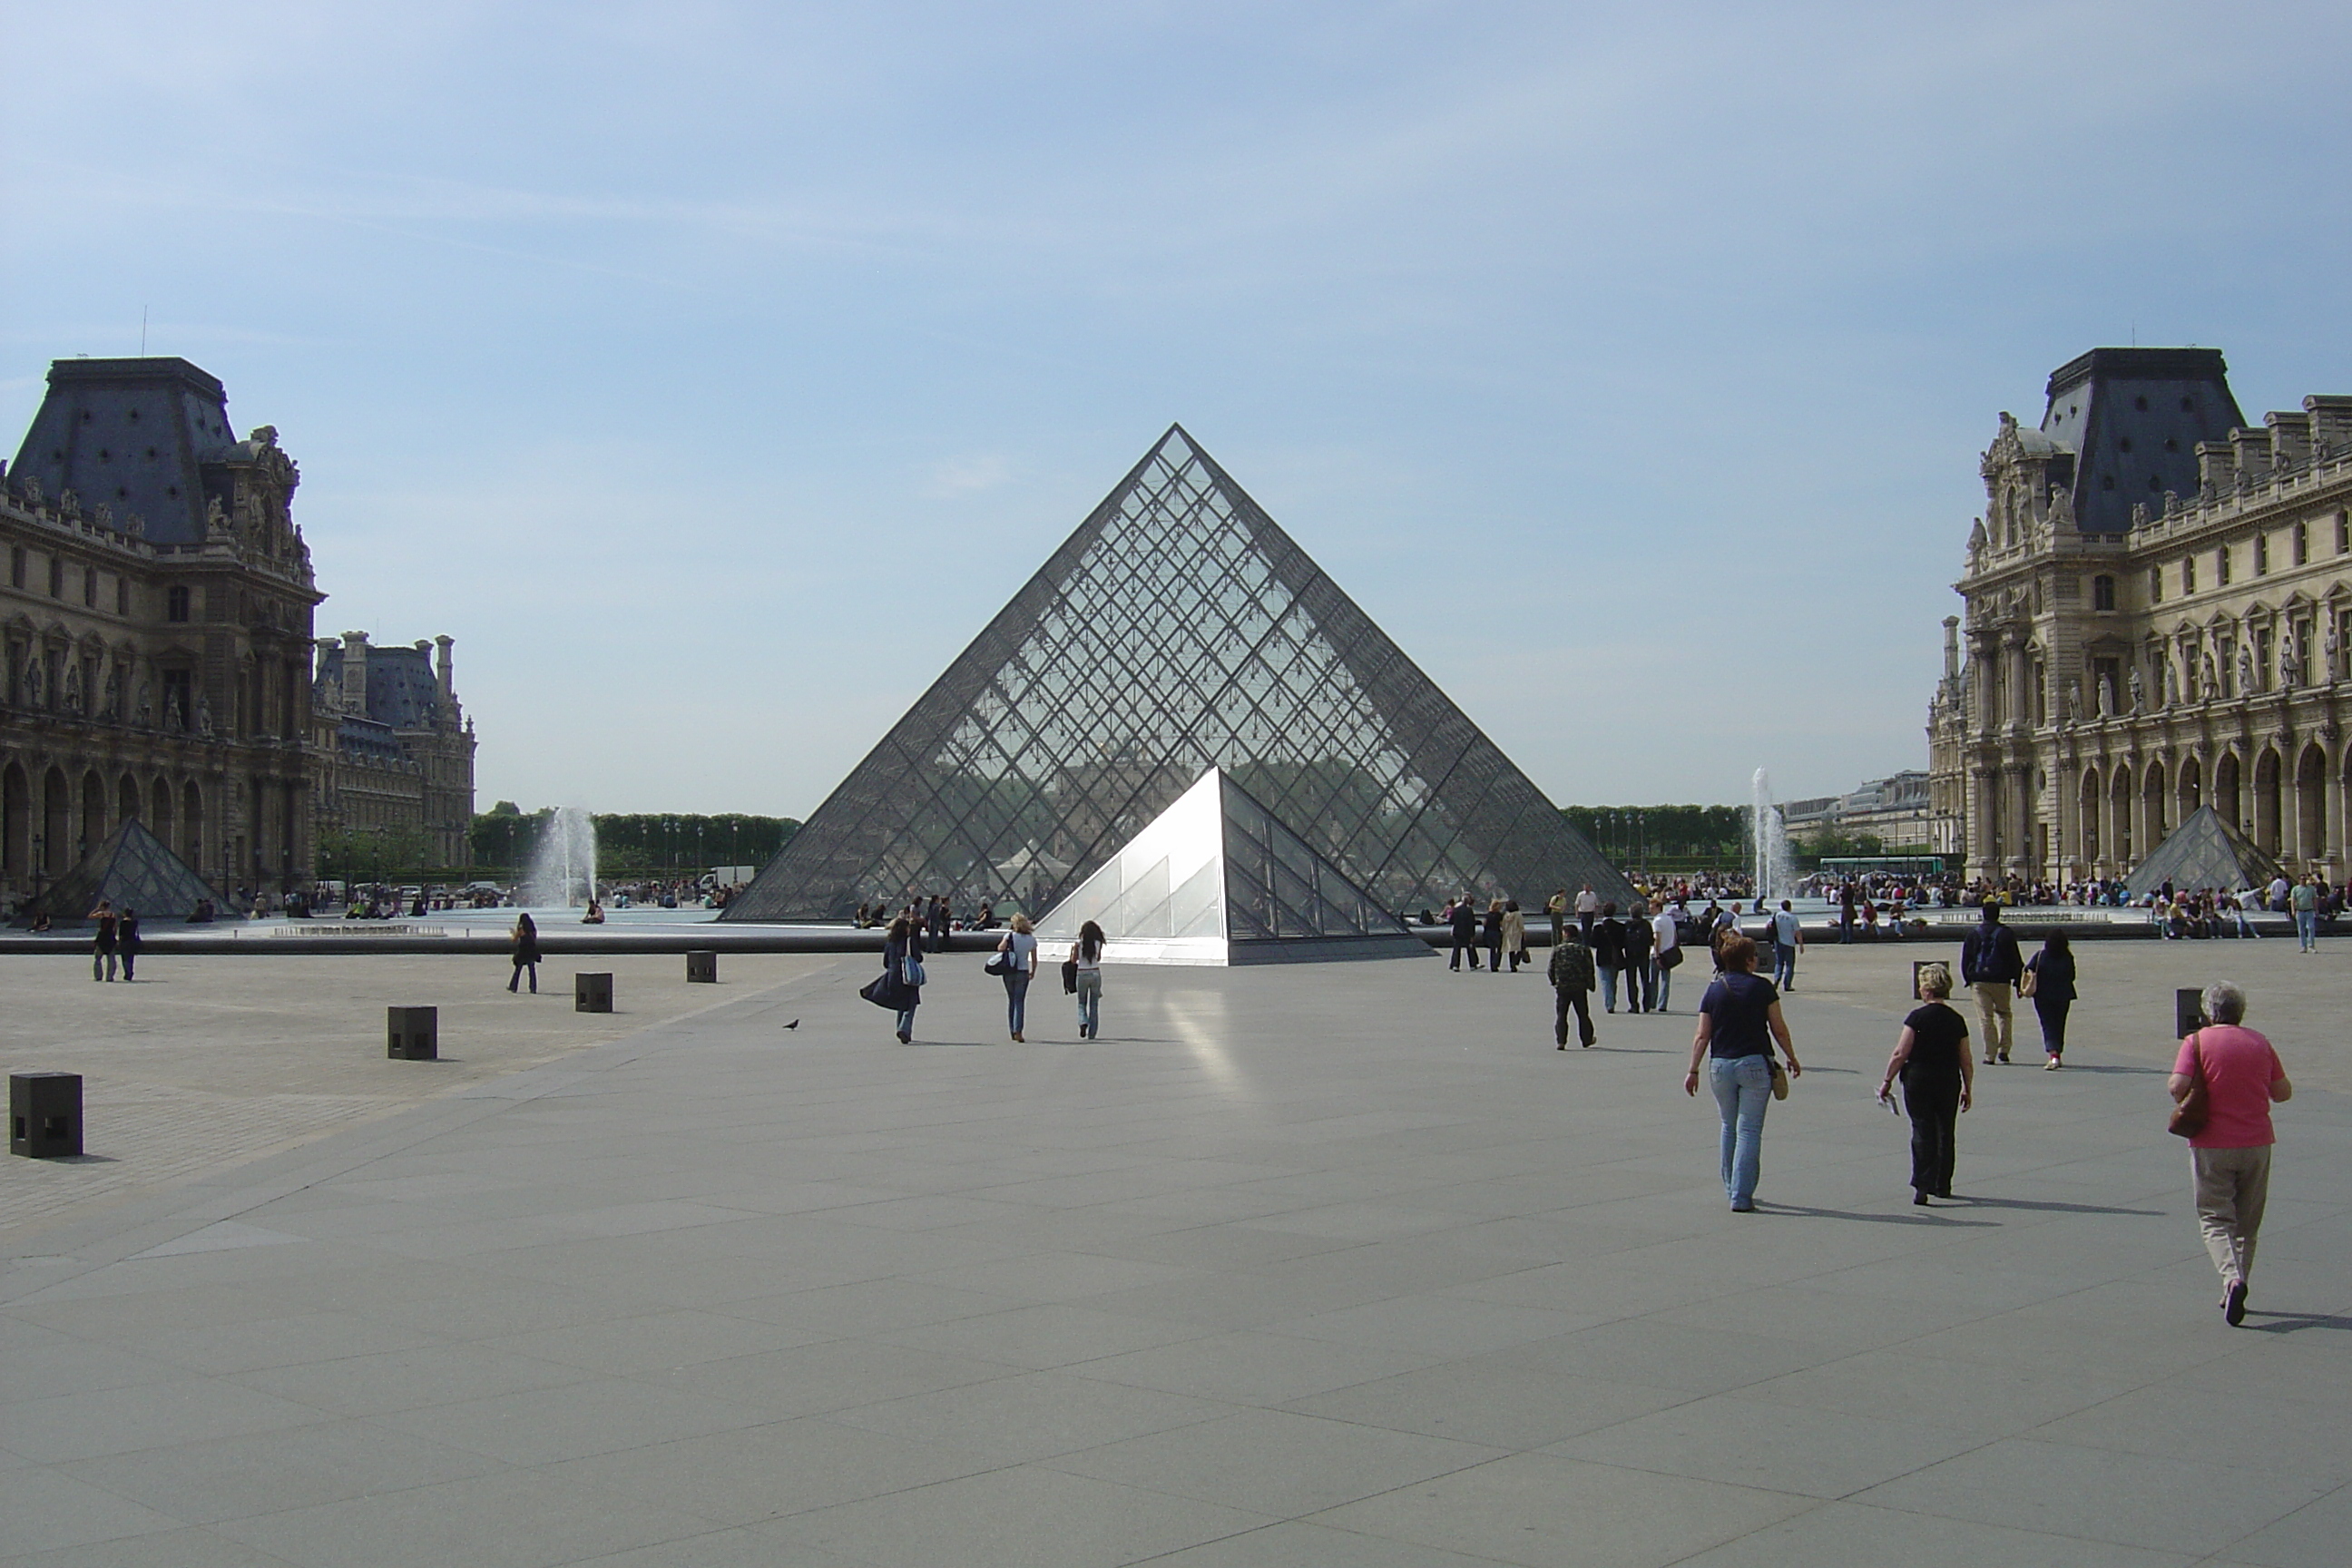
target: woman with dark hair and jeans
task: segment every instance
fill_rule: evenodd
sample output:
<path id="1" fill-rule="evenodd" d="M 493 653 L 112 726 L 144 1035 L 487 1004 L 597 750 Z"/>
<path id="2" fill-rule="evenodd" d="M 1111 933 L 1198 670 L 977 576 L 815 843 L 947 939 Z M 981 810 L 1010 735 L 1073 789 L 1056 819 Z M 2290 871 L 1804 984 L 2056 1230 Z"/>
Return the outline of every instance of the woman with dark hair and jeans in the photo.
<path id="1" fill-rule="evenodd" d="M 2076 969 L 2069 940 L 2063 932 L 2048 934 L 2042 948 L 2026 965 L 2030 994 L 2038 1018 L 2046 1057 L 2045 1070 L 2055 1070 L 2061 1067 L 2068 1013 L 2076 995 Z"/>
<path id="2" fill-rule="evenodd" d="M 921 959 L 926 952 L 920 927 L 903 913 L 887 927 L 883 965 L 885 972 L 897 975 L 904 987 L 905 1005 L 896 1012 L 896 1035 L 902 1045 L 911 1043 L 911 1034 L 925 977 Z"/>
<path id="3" fill-rule="evenodd" d="M 1084 921 L 1073 949 L 1076 969 L 1076 999 L 1081 1039 L 1098 1037 L 1102 974 L 1101 963 L 1106 934 L 1096 921 Z"/>
<path id="4" fill-rule="evenodd" d="M 1899 1073 L 1904 1086 L 1904 1103 L 1912 1125 L 1912 1183 L 1916 1205 L 1927 1206 L 1931 1196 L 1951 1198 L 1957 1117 L 1972 1103 L 1973 1063 L 1965 1017 L 1947 1004 L 1954 984 L 1948 965 L 1929 963 L 1919 971 L 1919 991 L 1924 1005 L 1907 1016 L 1877 1095 L 1882 1101 L 1891 1100 L 1892 1087 Z"/>
<path id="5" fill-rule="evenodd" d="M 1725 1188 L 1733 1212 L 1751 1212 L 1760 1167 L 1760 1132 L 1772 1089 L 1772 1047 L 1777 1042 L 1791 1079 L 1802 1075 L 1772 982 L 1753 974 L 1758 945 L 1746 934 L 1735 934 L 1721 942 L 1724 973 L 1711 984 L 1703 996 L 1685 1092 L 1696 1095 L 1704 1061 L 1721 1119 L 1720 1165 Z"/>
<path id="6" fill-rule="evenodd" d="M 527 967 L 529 972 L 530 994 L 537 994 L 537 969 L 541 959 L 535 922 L 528 910 L 520 913 L 510 934 L 510 953 L 513 970 L 509 987 L 510 993 L 516 992 Z"/>

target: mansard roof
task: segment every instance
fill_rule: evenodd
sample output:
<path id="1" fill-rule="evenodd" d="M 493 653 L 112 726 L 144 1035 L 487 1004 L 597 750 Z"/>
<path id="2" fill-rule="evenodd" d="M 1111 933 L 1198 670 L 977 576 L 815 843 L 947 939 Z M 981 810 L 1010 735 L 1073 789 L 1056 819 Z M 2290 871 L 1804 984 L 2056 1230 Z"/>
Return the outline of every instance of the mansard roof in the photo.
<path id="1" fill-rule="evenodd" d="M 145 538 L 162 544 L 203 542 L 208 479 L 226 502 L 226 479 L 205 469 L 246 456 L 228 422 L 225 389 L 218 379 L 183 358 L 149 357 L 56 360 L 48 373 L 48 389 L 9 470 L 11 480 L 37 479 L 45 497 L 73 490 L 86 506 L 109 505 L 120 528 L 131 513 L 140 514 Z"/>
<path id="2" fill-rule="evenodd" d="M 440 718 L 440 693 L 430 642 L 414 646 L 370 644 L 366 653 L 366 719 L 404 731 L 432 729 Z M 340 690 L 344 661 L 343 651 L 339 648 L 321 652 L 313 689 L 324 684 Z"/>
<path id="3" fill-rule="evenodd" d="M 2076 528 L 2084 533 L 2120 534 L 2129 529 L 2136 503 L 2160 512 L 2165 491 L 2192 497 L 2200 490 L 2197 443 L 2227 440 L 2230 430 L 2246 423 L 2227 382 L 2227 368 L 2221 350 L 2199 348 L 2095 348 L 2061 366 L 2049 377 L 2041 434 L 2077 455 L 2071 498 Z"/>

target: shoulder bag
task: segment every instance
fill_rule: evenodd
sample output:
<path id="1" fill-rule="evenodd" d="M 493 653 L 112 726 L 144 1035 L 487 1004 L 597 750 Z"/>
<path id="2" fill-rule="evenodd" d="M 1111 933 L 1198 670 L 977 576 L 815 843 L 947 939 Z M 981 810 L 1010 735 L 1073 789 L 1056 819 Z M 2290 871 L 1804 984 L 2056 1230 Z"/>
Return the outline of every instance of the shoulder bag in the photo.
<path id="1" fill-rule="evenodd" d="M 1769 1064 L 1770 1078 L 1770 1087 L 1772 1097 L 1779 1100 L 1786 1100 L 1790 1091 L 1790 1079 L 1783 1065 L 1777 1059 L 1769 1059 Z"/>
<path id="2" fill-rule="evenodd" d="M 1075 945 L 1072 953 L 1061 965 L 1061 975 L 1065 993 L 1075 994 L 1077 989 L 1078 961 Z"/>
<path id="3" fill-rule="evenodd" d="M 1013 963 L 1009 937 L 983 965 L 984 973 L 1001 977 L 1013 972 Z"/>
<path id="4" fill-rule="evenodd" d="M 2193 1138 L 2205 1131 L 2210 1116 L 2210 1100 L 2208 1084 L 2201 1060 L 2201 1029 L 2190 1037 L 2192 1054 L 2191 1083 L 2187 1092 L 2174 1107 L 2168 1118 L 2168 1131 L 2183 1138 Z"/>
<path id="5" fill-rule="evenodd" d="M 2039 955 L 2027 964 L 2018 987 L 2020 997 L 2032 998 L 2037 994 Z"/>

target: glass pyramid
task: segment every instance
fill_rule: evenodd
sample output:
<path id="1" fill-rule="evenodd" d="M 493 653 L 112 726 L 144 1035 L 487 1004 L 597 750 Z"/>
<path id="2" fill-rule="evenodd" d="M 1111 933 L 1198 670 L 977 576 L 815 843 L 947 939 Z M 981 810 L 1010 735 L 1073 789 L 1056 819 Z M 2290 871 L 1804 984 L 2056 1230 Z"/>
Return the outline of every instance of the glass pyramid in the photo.
<path id="1" fill-rule="evenodd" d="M 110 900 L 116 910 L 133 908 L 143 922 L 185 920 L 203 900 L 222 907 L 220 897 L 194 871 L 136 818 L 130 818 L 41 893 L 32 908 L 47 910 L 56 925 L 82 923 L 101 899 Z"/>
<path id="2" fill-rule="evenodd" d="M 845 919 L 859 903 L 942 892 L 962 911 L 984 900 L 1034 912 L 1057 905 L 1213 767 L 1221 769 L 1383 909 L 1435 909 L 1455 893 L 1516 896 L 1537 906 L 1555 889 L 1590 883 L 1604 897 L 1629 903 L 1633 890 L 1537 789 L 1180 426 L 1172 426 L 816 811 L 721 918 L 735 922 Z"/>
<path id="3" fill-rule="evenodd" d="M 1037 923 L 1037 935 L 1049 949 L 1074 942 L 1087 920 L 1102 925 L 1112 962 L 1221 965 L 1295 960 L 1431 955 L 1427 946 L 1219 769 L 1213 769 Z"/>

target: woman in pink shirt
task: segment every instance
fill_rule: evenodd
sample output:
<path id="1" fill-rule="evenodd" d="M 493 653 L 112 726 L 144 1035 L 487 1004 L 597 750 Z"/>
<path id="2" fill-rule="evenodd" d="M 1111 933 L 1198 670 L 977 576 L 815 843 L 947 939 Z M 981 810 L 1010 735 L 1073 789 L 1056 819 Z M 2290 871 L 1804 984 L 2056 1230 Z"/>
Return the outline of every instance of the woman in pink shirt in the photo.
<path id="1" fill-rule="evenodd" d="M 2293 1088 L 2273 1047 L 2263 1036 L 2242 1026 L 2246 998 L 2240 986 L 2221 981 L 2202 993 L 2203 1012 L 2212 1022 L 2183 1040 L 2168 1085 L 2175 1101 L 2183 1100 L 2200 1075 L 2206 1083 L 2209 1114 L 2203 1130 L 2191 1138 L 2195 1199 L 2204 1242 L 2224 1285 L 2221 1310 L 2231 1327 L 2242 1323 L 2258 1233 L 2266 1202 L 2273 1136 L 2270 1106 L 2292 1099 Z"/>

